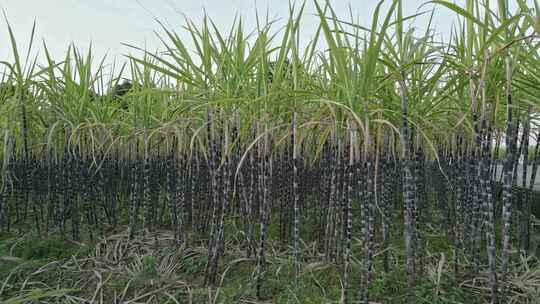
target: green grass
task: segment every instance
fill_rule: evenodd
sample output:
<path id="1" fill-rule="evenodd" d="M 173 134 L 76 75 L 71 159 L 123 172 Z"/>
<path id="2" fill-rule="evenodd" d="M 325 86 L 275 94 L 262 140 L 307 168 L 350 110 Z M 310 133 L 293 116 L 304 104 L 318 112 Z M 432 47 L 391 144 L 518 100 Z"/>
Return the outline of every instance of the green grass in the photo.
<path id="1" fill-rule="evenodd" d="M 100 273 L 103 279 L 112 276 L 103 287 L 103 295 L 110 300 L 127 290 L 126 297 L 134 297 L 145 291 L 155 290 L 172 282 L 184 282 L 186 287 L 171 288 L 169 294 L 181 302 L 191 299 L 195 303 L 206 303 L 209 292 L 204 282 L 207 259 L 205 249 L 199 253 L 177 252 L 166 244 L 145 254 L 128 256 L 123 266 L 114 265 L 99 257 L 94 257 L 89 246 L 83 246 L 65 242 L 59 239 L 39 239 L 28 236 L 18 239 L 13 236 L 3 236 L 0 240 L 0 255 L 9 255 L 10 250 L 20 261 L 12 263 L 11 267 L 0 267 L 0 277 L 5 277 L 11 272 L 16 271 L 10 282 L 16 285 L 21 284 L 26 279 L 43 282 L 48 285 L 68 290 L 70 294 L 89 298 L 95 289 L 95 277 L 87 271 L 79 271 L 75 269 L 54 267 L 37 275 L 30 274 L 51 261 L 67 261 L 73 256 L 76 260 L 90 258 L 100 261 L 94 270 Z M 288 253 L 288 248 L 279 244 L 270 244 L 279 251 L 275 255 L 269 250 L 262 288 L 262 303 L 338 303 L 341 297 L 341 267 L 331 263 L 303 262 L 301 275 L 297 285 L 293 283 L 293 274 L 292 259 Z M 213 294 L 217 294 L 217 303 L 238 303 L 242 300 L 255 300 L 254 259 L 244 259 L 237 243 L 231 242 L 220 264 L 220 278 L 223 283 Z M 380 259 L 376 259 L 374 275 L 370 291 L 371 300 L 383 303 L 405 303 L 407 288 L 407 277 L 403 269 L 403 258 L 400 254 L 402 245 L 402 237 L 398 231 L 393 231 L 391 264 L 391 272 L 383 273 Z M 483 303 L 470 301 L 481 297 L 473 297 L 468 289 L 460 288 L 459 283 L 451 271 L 444 271 L 438 283 L 428 271 L 437 267 L 437 256 L 426 257 L 424 274 L 420 275 L 417 284 L 418 303 Z M 444 237 L 434 234 L 426 234 L 425 243 L 429 252 L 444 253 L 446 257 L 444 269 L 448 268 L 451 255 L 451 246 Z M 361 269 L 359 264 L 352 264 L 350 295 L 356 295 L 360 289 Z M 79 289 L 75 283 L 87 275 L 91 285 L 86 289 Z M 177 263 L 172 273 L 166 272 L 165 259 L 172 256 L 173 263 Z M 170 298 L 160 295 L 158 303 L 174 303 Z M 227 229 L 234 229 L 236 224 L 228 222 Z M 356 252 L 361 244 L 353 243 Z M 11 296 L 21 296 L 16 292 L 12 291 Z M 103 265 L 109 265 L 113 270 L 109 270 Z M 147 252 L 142 249 L 133 252 Z M 280 233 L 275 228 L 272 233 Z"/>

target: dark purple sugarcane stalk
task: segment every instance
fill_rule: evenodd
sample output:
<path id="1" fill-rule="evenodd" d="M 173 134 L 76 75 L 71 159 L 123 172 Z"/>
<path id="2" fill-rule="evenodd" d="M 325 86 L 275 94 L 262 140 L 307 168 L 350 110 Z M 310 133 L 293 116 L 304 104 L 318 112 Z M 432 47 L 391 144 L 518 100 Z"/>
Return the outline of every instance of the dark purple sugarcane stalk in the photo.
<path id="1" fill-rule="evenodd" d="M 56 211 L 58 201 L 56 196 L 56 192 L 54 178 L 54 171 L 55 167 L 53 164 L 53 158 L 50 151 L 46 157 L 47 177 L 47 193 L 48 201 L 47 216 L 45 224 L 45 235 L 48 236 L 51 228 L 52 223 L 54 222 L 54 218 Z"/>
<path id="2" fill-rule="evenodd" d="M 391 206 L 391 184 L 392 182 L 390 174 L 390 152 L 388 148 L 389 146 L 389 136 L 385 135 L 384 140 L 384 145 L 382 151 L 385 155 L 381 163 L 380 169 L 381 173 L 380 175 L 382 180 L 381 180 L 380 184 L 382 188 L 381 191 L 382 212 L 381 227 L 382 240 L 384 253 L 383 254 L 383 268 L 385 272 L 390 272 L 389 258 L 389 254 L 388 250 L 390 245 L 390 228 Z"/>
<path id="3" fill-rule="evenodd" d="M 6 130 L 4 141 L 5 152 L 3 161 L 0 164 L 0 173 L 2 173 L 2 176 L 0 176 L 0 232 L 7 232 L 8 223 L 10 219 L 9 216 L 9 208 L 8 193 L 10 190 L 10 176 L 11 158 L 9 154 L 10 152 L 9 146 L 11 141 L 8 133 Z"/>
<path id="4" fill-rule="evenodd" d="M 245 202 L 246 218 L 244 222 L 244 228 L 246 236 L 246 256 L 251 257 L 254 252 L 255 248 L 253 242 L 253 235 L 252 231 L 253 223 L 253 210 L 255 194 L 256 180 L 256 168 L 255 159 L 257 151 L 255 145 L 249 152 L 248 150 L 249 156 L 248 163 L 249 179 L 248 177 L 249 184 L 248 189 L 247 198 Z M 256 128 L 253 124 L 252 129 L 252 139 L 256 139 Z"/>
<path id="5" fill-rule="evenodd" d="M 319 181 L 318 187 L 322 190 L 321 197 L 319 204 L 319 213 L 318 230 L 319 240 L 319 249 L 324 252 L 326 244 L 325 226 L 328 210 L 327 206 L 329 201 L 331 185 L 330 186 L 331 172 L 331 153 L 330 155 L 331 150 L 328 138 L 324 141 L 323 154 L 323 158 L 321 162 L 321 167 L 322 175 Z"/>
<path id="6" fill-rule="evenodd" d="M 457 137 L 457 146 L 456 157 L 454 166 L 455 186 L 454 215 L 453 243 L 454 263 L 454 270 L 456 277 L 459 272 L 459 256 L 463 241 L 463 219 L 464 221 L 463 210 L 464 184 L 465 184 L 463 175 L 464 169 L 464 158 L 466 153 L 463 147 L 463 138 L 460 136 Z"/>
<path id="7" fill-rule="evenodd" d="M 334 242 L 335 218 L 335 212 L 337 185 L 337 170 L 338 168 L 336 159 L 340 158 L 339 157 L 339 149 L 338 147 L 339 143 L 338 138 L 336 133 L 334 133 L 332 143 L 332 153 L 330 169 L 330 190 L 329 195 L 327 216 L 326 220 L 325 243 L 325 257 L 327 262 L 332 261 L 334 258 L 333 246 Z"/>
<path id="8" fill-rule="evenodd" d="M 423 246 L 423 235 L 419 225 L 424 222 L 425 213 L 429 210 L 425 207 L 426 201 L 425 185 L 423 176 L 425 172 L 421 137 L 416 133 L 416 152 L 414 155 L 414 167 L 413 171 L 415 200 L 414 216 L 415 230 L 415 247 L 416 259 L 419 263 L 418 268 L 420 268 L 419 272 L 422 272 L 423 254 L 424 251 Z"/>
<path id="9" fill-rule="evenodd" d="M 339 264 L 343 264 L 344 253 L 346 226 L 346 205 L 347 179 L 348 157 L 347 157 L 349 150 L 347 146 L 348 142 L 348 132 L 345 132 L 344 137 L 344 142 L 340 156 L 339 163 L 340 161 L 339 170 L 339 191 L 338 204 L 336 209 L 337 213 L 336 219 L 337 221 L 335 233 L 336 247 L 336 257 Z"/>
<path id="10" fill-rule="evenodd" d="M 177 236 L 178 246 L 186 246 L 188 241 L 185 229 L 186 215 L 186 209 L 188 209 L 187 198 L 188 189 L 189 185 L 187 180 L 188 178 L 188 157 L 183 153 L 181 153 L 177 162 L 176 168 L 180 171 L 176 174 L 177 180 L 177 189 L 175 200 L 175 207 L 177 214 L 177 226 L 175 227 L 175 231 Z"/>
<path id="11" fill-rule="evenodd" d="M 294 274 L 295 284 L 299 284 L 298 283 L 300 272 L 299 241 L 300 238 L 299 233 L 300 221 L 299 200 L 299 189 L 298 185 L 299 183 L 298 170 L 297 147 L 297 132 L 296 117 L 296 113 L 293 113 L 291 130 L 292 129 L 291 143 L 292 147 L 293 178 L 293 206 L 294 210 L 293 233 L 293 244 L 294 266 Z"/>
<path id="12" fill-rule="evenodd" d="M 88 235 L 92 243 L 94 240 L 94 228 L 95 230 L 94 216 L 92 210 L 92 204 L 96 202 L 91 200 L 91 196 L 90 193 L 92 189 L 90 181 L 90 171 L 87 159 L 81 159 L 80 163 L 82 191 L 81 196 L 82 209 L 86 220 Z"/>
<path id="13" fill-rule="evenodd" d="M 208 154 L 208 166 L 210 174 L 210 185 L 212 194 L 211 199 L 212 211 L 211 222 L 210 239 L 208 247 L 208 260 L 206 268 L 206 282 L 208 286 L 212 288 L 215 287 L 217 275 L 214 263 L 217 254 L 218 230 L 218 213 L 221 206 L 219 199 L 219 176 L 222 171 L 219 167 L 217 162 L 218 160 L 218 146 L 214 135 L 216 130 L 214 129 L 213 116 L 212 110 L 210 108 L 207 113 L 207 136 L 209 153 Z"/>
<path id="14" fill-rule="evenodd" d="M 196 188 L 198 184 L 196 181 L 197 175 L 202 172 L 196 169 L 199 165 L 199 160 L 197 152 L 195 151 L 189 160 L 189 169 L 188 176 L 189 180 L 190 194 L 189 199 L 191 207 L 191 229 L 194 234 L 197 230 L 197 222 L 203 222 L 197 220 L 199 215 L 199 211 L 196 207 L 196 201 L 197 193 Z"/>
<path id="15" fill-rule="evenodd" d="M 130 191 L 131 197 L 130 195 L 129 219 L 129 237 L 133 238 L 135 235 L 137 224 L 138 213 L 140 202 L 139 194 L 140 192 L 139 166 L 140 162 L 138 151 L 139 149 L 139 139 L 133 149 L 132 154 L 133 155 L 131 167 Z M 101 171 L 97 173 L 101 176 Z"/>
<path id="16" fill-rule="evenodd" d="M 349 136 L 349 150 L 348 148 L 349 156 L 349 160 L 347 168 L 347 182 L 346 205 L 346 222 L 344 259 L 343 282 L 342 303 L 346 304 L 349 303 L 349 286 L 350 264 L 351 254 L 352 232 L 352 207 L 353 185 L 353 177 L 355 158 L 354 150 L 355 148 L 355 131 L 353 127 L 349 126 L 348 134 Z"/>
<path id="17" fill-rule="evenodd" d="M 374 193 L 374 171 L 372 167 L 372 161 L 368 155 L 366 155 L 365 165 L 366 167 L 366 194 L 365 199 L 367 202 L 366 216 L 367 223 L 365 231 L 365 241 L 364 245 L 365 255 L 365 268 L 362 282 L 361 297 L 362 303 L 369 303 L 369 287 L 371 282 L 373 271 L 374 240 L 374 214 L 375 210 Z"/>
<path id="18" fill-rule="evenodd" d="M 145 235 L 147 229 L 150 233 L 152 230 L 152 221 L 153 205 L 151 199 L 150 179 L 151 169 L 151 161 L 149 153 L 150 144 L 149 139 L 146 135 L 144 141 L 144 147 L 143 166 L 142 177 L 143 213 L 143 221 L 142 223 L 143 235 Z"/>
<path id="19" fill-rule="evenodd" d="M 79 144 L 76 144 L 73 154 L 72 163 L 70 167 L 71 175 L 71 181 L 73 189 L 72 194 L 71 216 L 72 228 L 72 236 L 74 241 L 79 242 L 80 240 L 80 221 L 81 221 L 79 209 L 79 204 L 77 194 L 81 192 L 81 183 L 79 179 L 79 172 L 81 172 L 80 165 L 81 167 L 81 161 L 80 159 L 81 155 L 80 151 Z"/>
<path id="20" fill-rule="evenodd" d="M 529 182 L 529 192 L 532 192 L 535 183 L 539 165 L 540 165 L 540 129 L 537 133 L 536 138 L 536 143 L 533 158 L 533 162 L 531 170 L 531 174 Z"/>
<path id="21" fill-rule="evenodd" d="M 416 288 L 414 247 L 413 240 L 415 233 L 415 228 L 413 219 L 414 201 L 414 181 L 412 176 L 410 142 L 411 138 L 408 123 L 408 100 L 406 90 L 405 80 L 403 79 L 399 81 L 400 90 L 402 117 L 402 158 L 404 163 L 403 168 L 404 179 L 403 192 L 405 210 L 404 214 L 405 232 L 405 244 L 406 266 L 406 270 L 408 278 L 408 304 L 416 304 Z"/>
<path id="22" fill-rule="evenodd" d="M 510 228 L 512 212 L 512 176 L 514 161 L 514 136 L 517 136 L 517 132 L 514 132 L 513 127 L 512 80 L 512 59 L 508 54 L 506 57 L 506 90 L 507 112 L 506 147 L 507 151 L 503 169 L 503 191 L 502 198 L 503 202 L 502 219 L 502 247 L 501 258 L 502 260 L 500 282 L 501 280 L 501 302 L 506 303 L 508 288 L 508 273 L 510 232 Z M 498 291 L 493 289 L 497 284 L 496 277 L 490 276 L 490 281 L 493 295 L 492 302 L 498 303 Z"/>
<path id="23" fill-rule="evenodd" d="M 264 270 L 265 272 L 265 265 L 266 261 L 265 256 L 265 252 L 267 236 L 267 227 L 269 215 L 269 203 L 268 199 L 269 195 L 269 187 L 270 159 L 268 147 L 269 146 L 268 141 L 267 127 L 265 126 L 264 133 L 265 131 L 263 146 L 261 153 L 264 160 L 260 164 L 259 178 L 261 182 L 262 194 L 262 201 L 260 205 L 260 239 L 257 253 L 256 274 L 256 295 L 259 300 L 261 297 L 261 292 Z"/>
<path id="24" fill-rule="evenodd" d="M 491 182 L 489 179 L 489 162 L 490 164 L 489 155 L 490 143 L 486 141 L 484 147 L 484 155 L 480 164 L 481 172 L 481 176 L 480 178 L 483 192 L 481 196 L 485 200 L 484 207 L 485 205 L 484 223 L 486 235 L 486 247 L 488 255 L 488 262 L 490 274 L 490 282 L 493 294 L 492 299 L 493 303 L 496 303 L 498 290 L 496 267 L 496 254 L 495 231 L 494 227 L 495 223 L 494 202 L 492 196 Z"/>
<path id="25" fill-rule="evenodd" d="M 481 152 L 481 140 L 482 136 L 479 127 L 479 123 L 477 106 L 478 102 L 477 94 L 475 85 L 471 72 L 469 75 L 469 96 L 471 104 L 471 111 L 473 131 L 473 138 L 474 142 L 472 154 L 470 161 L 471 173 L 469 176 L 470 182 L 466 183 L 472 187 L 472 194 L 468 200 L 471 205 L 470 211 L 471 213 L 467 217 L 470 221 L 470 229 L 473 233 L 473 237 L 469 238 L 471 245 L 471 249 L 473 256 L 473 261 L 474 267 L 476 270 L 478 263 L 476 259 L 475 250 L 476 243 L 480 240 L 478 238 L 477 227 L 479 226 L 478 213 L 480 210 L 479 206 L 482 204 L 480 196 L 480 192 L 482 187 L 481 176 L 480 162 L 481 160 L 480 156 Z M 483 84 L 480 85 L 482 88 Z"/>
<path id="26" fill-rule="evenodd" d="M 175 245 L 179 248 L 181 245 L 181 237 L 179 228 L 178 217 L 178 213 L 177 206 L 176 202 L 178 198 L 178 173 L 177 160 L 175 157 L 177 145 L 177 139 L 173 138 L 170 149 L 169 154 L 166 161 L 166 169 L 167 191 L 166 199 L 170 211 L 171 221 L 174 233 Z"/>
<path id="27" fill-rule="evenodd" d="M 521 221 L 521 225 L 519 241 L 520 255 L 524 258 L 526 258 L 529 250 L 530 244 L 531 207 L 530 201 L 529 200 L 530 194 L 527 188 L 527 177 L 529 162 L 528 157 L 530 129 L 531 110 L 531 106 L 529 105 L 526 119 L 525 119 L 522 137 L 522 153 L 523 159 L 522 170 L 521 201 L 522 199 Z"/>
<path id="28" fill-rule="evenodd" d="M 211 256 L 212 259 L 209 272 L 209 281 L 210 286 L 214 286 L 216 283 L 217 274 L 220 256 L 223 254 L 224 248 L 224 225 L 225 217 L 229 204 L 230 185 L 229 172 L 229 159 L 230 161 L 228 150 L 229 146 L 228 137 L 228 129 L 226 124 L 223 129 L 224 136 L 223 159 L 222 169 L 220 171 L 222 175 L 222 190 L 221 205 L 219 209 L 219 215 L 215 243 Z"/>

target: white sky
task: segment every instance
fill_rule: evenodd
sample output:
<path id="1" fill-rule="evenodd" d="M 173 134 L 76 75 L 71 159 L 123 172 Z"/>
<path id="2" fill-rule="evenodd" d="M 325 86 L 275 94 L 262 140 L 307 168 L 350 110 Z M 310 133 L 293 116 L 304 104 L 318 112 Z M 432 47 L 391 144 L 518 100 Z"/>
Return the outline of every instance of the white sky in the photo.
<path id="1" fill-rule="evenodd" d="M 199 24 L 205 11 L 225 33 L 230 27 L 237 13 L 243 18 L 247 30 L 255 29 L 255 11 L 258 10 L 260 16 L 265 15 L 267 8 L 271 18 L 287 19 L 289 1 L 275 0 L 95 0 L 0 0 L 0 9 L 4 11 L 15 32 L 19 49 L 25 52 L 34 19 L 37 24 L 36 38 L 40 45 L 43 39 L 47 44 L 48 48 L 55 60 L 61 60 L 65 53 L 70 42 L 74 42 L 79 48 L 84 49 L 92 42 L 94 53 L 98 59 L 107 54 L 109 59 L 116 57 L 120 59 L 131 50 L 120 43 L 123 42 L 154 50 L 161 46 L 153 31 L 161 29 L 153 18 L 157 18 L 189 39 L 181 29 L 184 24 L 184 14 Z M 339 16 L 349 20 L 349 4 L 352 9 L 353 15 L 359 18 L 361 24 L 368 25 L 377 2 L 372 0 L 330 0 L 331 4 Z M 455 19 L 454 14 L 448 10 L 440 8 L 436 12 L 434 23 L 437 31 L 443 37 L 447 36 L 452 23 Z M 302 38 L 305 42 L 311 37 L 317 25 L 313 1 L 309 0 L 304 15 L 302 31 Z M 5 18 L 0 17 L 0 60 L 10 60 L 11 51 Z M 416 13 L 425 0 L 404 0 L 405 14 L 410 15 Z M 427 25 L 427 15 L 414 22 L 421 29 Z M 429 10 L 433 5 L 426 5 L 421 10 Z M 455 0 L 459 4 L 465 0 Z"/>

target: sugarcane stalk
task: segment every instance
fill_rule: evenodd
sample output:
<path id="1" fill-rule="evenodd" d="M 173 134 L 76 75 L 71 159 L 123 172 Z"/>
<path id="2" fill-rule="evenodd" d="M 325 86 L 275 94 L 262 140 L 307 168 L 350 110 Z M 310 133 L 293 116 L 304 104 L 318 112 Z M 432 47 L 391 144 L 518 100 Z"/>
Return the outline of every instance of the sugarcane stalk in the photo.
<path id="1" fill-rule="evenodd" d="M 405 79 L 400 79 L 399 84 L 401 101 L 402 119 L 402 151 L 404 182 L 403 193 L 405 209 L 404 215 L 405 231 L 405 244 L 406 266 L 406 270 L 408 278 L 408 304 L 416 304 L 416 296 L 415 292 L 416 288 L 416 282 L 414 265 L 415 263 L 413 238 L 415 234 L 415 229 L 413 221 L 414 199 L 414 184 L 411 167 L 410 136 L 410 132 L 408 124 L 408 100 L 406 90 Z"/>
<path id="2" fill-rule="evenodd" d="M 353 183 L 353 176 L 355 157 L 354 151 L 355 147 L 355 132 L 352 126 L 349 126 L 348 134 L 349 136 L 349 160 L 347 170 L 347 182 L 346 205 L 346 222 L 344 259 L 343 282 L 342 303 L 345 304 L 349 303 L 349 287 L 350 265 L 351 256 L 352 228 L 352 205 Z"/>
<path id="3" fill-rule="evenodd" d="M 293 203 L 294 213 L 293 234 L 294 242 L 293 246 L 294 264 L 294 277 L 296 286 L 298 283 L 300 272 L 299 240 L 300 238 L 299 234 L 300 220 L 299 203 L 298 170 L 297 147 L 297 134 L 296 117 L 296 113 L 293 113 L 292 122 L 292 134 L 291 138 L 292 144 L 292 151 L 293 173 Z"/>
<path id="4" fill-rule="evenodd" d="M 256 272 L 256 295 L 258 299 L 262 298 L 261 290 L 262 286 L 266 260 L 265 255 L 265 251 L 267 239 L 267 232 L 269 205 L 268 196 L 269 198 L 269 183 L 270 159 L 268 147 L 268 130 L 265 124 L 264 132 L 265 132 L 262 153 L 263 161 L 261 162 L 259 174 L 262 190 L 262 202 L 260 208 L 260 239 L 257 253 Z"/>
<path id="5" fill-rule="evenodd" d="M 503 169 L 503 189 L 502 198 L 503 202 L 502 217 L 502 247 L 501 258 L 502 262 L 501 269 L 501 302 L 505 304 L 508 294 L 508 274 L 510 231 L 510 224 L 512 213 L 512 175 L 514 160 L 514 143 L 513 136 L 518 133 L 513 131 L 513 112 L 512 89 L 512 59 L 508 54 L 505 59 L 506 77 L 506 93 L 507 109 L 506 142 L 507 152 Z M 497 303 L 497 292 L 493 290 L 496 277 L 490 277 L 493 296 L 492 301 Z"/>

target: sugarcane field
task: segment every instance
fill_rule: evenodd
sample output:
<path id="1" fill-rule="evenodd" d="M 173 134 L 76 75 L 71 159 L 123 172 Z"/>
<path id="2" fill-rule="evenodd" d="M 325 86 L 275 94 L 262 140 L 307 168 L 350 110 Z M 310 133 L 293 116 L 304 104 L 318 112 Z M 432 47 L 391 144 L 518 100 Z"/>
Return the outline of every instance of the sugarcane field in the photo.
<path id="1" fill-rule="evenodd" d="M 356 2 L 321 0 L 262 2 L 255 10 L 253 1 L 177 1 L 178 11 L 172 10 L 173 1 L 58 1 L 56 6 L 46 1 L 0 0 L 0 164 L 0 304 L 175 304 L 394 303 L 473 304 L 540 303 L 540 0 L 389 0 Z M 87 40 L 78 27 L 112 36 Z M 85 22 L 93 14 L 103 19 Z"/>

